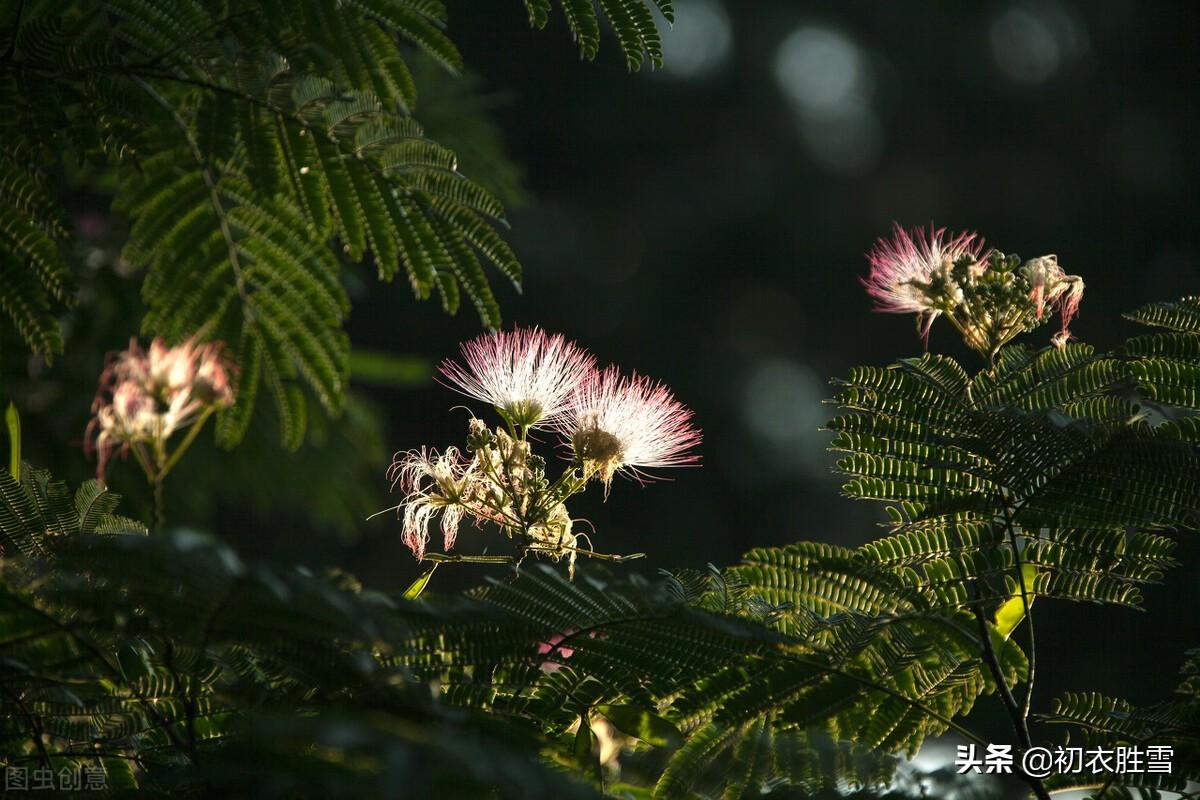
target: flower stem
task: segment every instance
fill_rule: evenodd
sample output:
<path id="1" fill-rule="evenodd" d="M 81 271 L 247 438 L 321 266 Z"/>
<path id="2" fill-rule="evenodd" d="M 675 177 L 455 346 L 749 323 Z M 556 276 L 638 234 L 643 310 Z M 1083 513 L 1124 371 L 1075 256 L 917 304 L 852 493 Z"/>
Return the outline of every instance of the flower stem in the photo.
<path id="1" fill-rule="evenodd" d="M 148 461 L 139 444 L 135 443 L 130 448 L 134 455 L 136 460 L 146 476 L 148 481 L 153 483 L 154 477 Z"/>
<path id="2" fill-rule="evenodd" d="M 452 555 L 431 552 L 425 554 L 421 560 L 433 563 L 470 563 L 493 564 L 513 564 L 515 560 L 513 556 L 461 555 Z"/>
<path id="3" fill-rule="evenodd" d="M 178 462 L 189 447 L 194 441 L 207 421 L 214 411 L 214 407 L 208 407 L 192 426 L 187 435 L 161 468 L 159 472 L 160 479 L 164 478 Z"/>
<path id="4" fill-rule="evenodd" d="M 165 514 L 164 489 L 162 476 L 158 475 L 153 482 L 155 531 L 160 533 L 165 527 L 166 521 Z"/>
<path id="5" fill-rule="evenodd" d="M 646 553 L 618 554 L 603 553 L 587 549 L 564 545 L 557 545 L 550 547 L 534 544 L 526 547 L 527 551 L 536 552 L 543 551 L 552 552 L 563 551 L 576 553 L 594 559 L 619 563 L 644 558 Z"/>
<path id="6" fill-rule="evenodd" d="M 161 533 L 165 528 L 166 523 L 164 491 L 164 481 L 166 473 L 164 466 L 166 459 L 165 442 L 160 442 L 155 449 L 155 468 L 152 480 L 154 499 L 154 509 L 155 531 Z"/>
<path id="7" fill-rule="evenodd" d="M 156 447 L 155 458 L 155 466 L 152 467 L 149 459 L 139 444 L 134 444 L 131 448 L 136 460 L 146 476 L 148 483 L 152 486 L 153 502 L 154 532 L 161 532 L 165 527 L 166 520 L 165 513 L 164 485 L 165 471 L 162 466 L 165 459 L 165 455 L 161 447 Z"/>

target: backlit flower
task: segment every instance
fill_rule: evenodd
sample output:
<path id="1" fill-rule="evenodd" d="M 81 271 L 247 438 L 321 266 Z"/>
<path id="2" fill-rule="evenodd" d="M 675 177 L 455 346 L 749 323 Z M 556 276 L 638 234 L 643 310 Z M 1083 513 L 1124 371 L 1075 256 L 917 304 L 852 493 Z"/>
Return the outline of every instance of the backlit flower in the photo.
<path id="1" fill-rule="evenodd" d="M 439 370 L 453 388 L 471 397 L 490 403 L 513 424 L 531 427 L 545 424 L 564 411 L 575 387 L 594 370 L 595 358 L 559 334 L 550 335 L 537 328 L 527 329 L 518 328 L 510 332 L 492 332 L 460 345 L 464 363 L 446 359 Z"/>
<path id="2" fill-rule="evenodd" d="M 1084 281 L 1078 276 L 1067 275 L 1058 263 L 1056 255 L 1051 254 L 1032 259 L 1022 266 L 1022 272 L 1031 287 L 1031 298 L 1035 303 L 1037 320 L 1043 317 L 1046 306 L 1050 306 L 1059 312 L 1064 342 L 1069 335 L 1069 323 L 1078 312 L 1084 289 Z"/>
<path id="3" fill-rule="evenodd" d="M 975 233 L 961 233 L 948 238 L 944 229 L 919 229 L 909 232 L 895 224 L 892 239 L 880 239 L 868 254 L 870 274 L 863 280 L 879 311 L 916 314 L 920 333 L 927 343 L 932 321 L 943 316 L 963 337 L 964 342 L 994 366 L 999 351 L 1016 336 L 1033 330 L 1047 318 L 1048 310 L 1059 314 L 1062 330 L 1051 342 L 1062 348 L 1071 337 L 1068 325 L 1079 309 L 1084 287 L 1081 277 L 1065 274 L 1054 255 L 1045 255 L 1022 263 L 1018 255 L 985 249 Z"/>
<path id="4" fill-rule="evenodd" d="M 95 448 L 98 459 L 98 477 L 102 479 L 109 459 L 115 452 L 127 450 L 133 443 L 153 440 L 164 426 L 161 416 L 155 409 L 156 402 L 136 382 L 127 380 L 122 382 L 112 391 L 112 401 L 97 408 L 85 439 L 85 445 L 88 449 Z"/>
<path id="5" fill-rule="evenodd" d="M 677 400 L 665 385 L 640 375 L 622 376 L 611 366 L 597 373 L 575 390 L 569 414 L 556 426 L 568 439 L 576 458 L 588 476 L 597 476 L 607 487 L 618 470 L 642 477 L 642 469 L 694 465 L 699 457 L 688 452 L 701 441 L 701 434 L 692 423 L 692 412 Z"/>
<path id="6" fill-rule="evenodd" d="M 442 454 L 423 448 L 396 455 L 387 475 L 393 487 L 405 493 L 396 510 L 403 515 L 402 540 L 418 559 L 423 558 L 429 537 L 428 526 L 433 517 L 440 513 L 444 550 L 452 549 L 462 519 L 472 508 L 479 482 L 476 462 L 466 460 L 455 447 L 448 447 Z"/>
<path id="7" fill-rule="evenodd" d="M 894 222 L 892 239 L 880 238 L 867 255 L 870 267 L 869 273 L 862 281 L 870 295 L 876 300 L 876 311 L 891 313 L 916 313 L 920 316 L 922 337 L 927 338 L 930 327 L 937 316 L 945 311 L 943 305 L 948 300 L 952 302 L 957 288 L 950 279 L 950 273 L 956 262 L 967 256 L 975 266 L 972 273 L 981 274 L 986 268 L 986 254 L 983 240 L 974 232 L 957 233 L 948 238 L 944 228 L 918 228 L 908 231 Z"/>
<path id="8" fill-rule="evenodd" d="M 98 454 L 98 477 L 102 479 L 109 459 L 114 452 L 126 452 L 131 447 L 148 445 L 157 453 L 175 432 L 193 423 L 200 412 L 226 407 L 233 402 L 231 368 L 222 355 L 220 342 L 197 344 L 193 339 L 175 347 L 169 347 L 160 339 L 155 339 L 147 352 L 133 339 L 128 348 L 111 359 L 101 374 L 97 394 L 92 406 L 93 416 L 85 436 L 85 450 L 95 449 Z"/>

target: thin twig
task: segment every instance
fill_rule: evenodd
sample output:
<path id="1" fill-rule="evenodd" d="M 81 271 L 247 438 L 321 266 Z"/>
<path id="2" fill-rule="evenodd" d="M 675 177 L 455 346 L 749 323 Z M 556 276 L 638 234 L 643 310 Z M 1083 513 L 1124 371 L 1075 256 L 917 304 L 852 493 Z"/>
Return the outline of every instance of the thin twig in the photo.
<path id="1" fill-rule="evenodd" d="M 155 532 L 160 534 L 165 530 L 166 522 L 165 509 L 164 486 L 163 476 L 160 474 L 155 475 L 152 481 L 153 491 L 154 518 L 155 524 Z"/>
<path id="2" fill-rule="evenodd" d="M 1007 682 L 993 645 L 987 619 L 982 605 L 975 604 L 973 609 L 979 629 L 984 660 L 995 681 L 1000 698 L 1009 716 L 1014 731 L 1022 751 L 1028 751 L 1033 745 L 1021 710 Z M 1041 780 L 1022 771 L 1022 777 L 1029 785 L 1039 800 L 1049 800 L 1050 796 Z M 954 530 L 961 545 L 966 546 L 955 519 Z M 970 583 L 972 594 L 978 594 L 978 586 L 976 580 Z M 969 574 L 959 554 L 959 565 L 965 574 Z"/>
<path id="3" fill-rule="evenodd" d="M 646 553 L 619 554 L 601 553 L 593 550 L 564 545 L 545 545 L 531 544 L 524 549 L 535 552 L 572 552 L 599 560 L 621 563 L 627 561 L 644 558 Z"/>
<path id="4" fill-rule="evenodd" d="M 1014 561 L 1018 578 L 1026 625 L 1028 632 L 1028 660 L 1029 664 L 1026 690 L 1021 710 L 1021 717 L 1026 726 L 1031 706 L 1036 672 L 1036 642 L 1030 601 L 1025 580 L 1022 557 L 1019 551 L 1011 510 L 1006 501 L 1003 506 L 1007 533 L 1014 555 Z"/>
<path id="5" fill-rule="evenodd" d="M 517 562 L 514 556 L 461 555 L 457 554 L 453 555 L 442 553 L 426 553 L 421 560 L 433 563 L 469 563 L 492 564 L 512 564 Z"/>
<path id="6" fill-rule="evenodd" d="M 173 453 L 162 466 L 158 473 L 161 478 L 165 478 L 172 468 L 177 464 L 189 447 L 194 441 L 215 409 L 215 406 L 209 406 L 193 424 L 187 435 Z"/>

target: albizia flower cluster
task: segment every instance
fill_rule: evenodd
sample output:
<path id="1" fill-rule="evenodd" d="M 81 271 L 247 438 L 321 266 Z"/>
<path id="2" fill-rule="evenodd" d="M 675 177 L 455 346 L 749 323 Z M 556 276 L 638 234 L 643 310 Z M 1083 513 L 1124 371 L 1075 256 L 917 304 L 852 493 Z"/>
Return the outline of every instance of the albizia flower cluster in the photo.
<path id="1" fill-rule="evenodd" d="M 522 552 L 568 559 L 573 564 L 577 553 L 597 554 L 580 548 L 565 501 L 595 480 L 602 484 L 606 495 L 617 472 L 645 481 L 648 470 L 697 464 L 693 450 L 702 438 L 687 410 L 664 385 L 638 374 L 623 375 L 615 366 L 597 370 L 595 357 L 563 337 L 534 328 L 490 333 L 462 345 L 462 361 L 446 360 L 439 369 L 444 380 L 457 391 L 492 405 L 504 423 L 494 428 L 475 416 L 469 422 L 466 451 L 450 446 L 440 453 L 424 448 L 397 454 L 387 474 L 393 488 L 404 494 L 395 509 L 403 521 L 403 540 L 418 559 L 424 558 L 432 521 L 439 516 L 444 549 L 452 549 L 462 520 L 492 524 L 517 544 Z M 571 465 L 553 480 L 547 474 L 547 460 L 534 452 L 529 433 L 541 429 L 556 432 L 571 455 Z"/>
<path id="2" fill-rule="evenodd" d="M 932 323 L 940 316 L 946 317 L 963 336 L 966 343 L 991 361 L 1003 345 L 1019 334 L 1035 328 L 1057 311 L 1062 329 L 1051 340 L 1060 347 L 1070 338 L 1069 323 L 1078 312 L 1085 285 L 1080 277 L 1066 274 L 1052 254 L 1022 262 L 1018 256 L 984 248 L 984 241 L 975 233 L 947 234 L 946 230 L 934 228 L 907 230 L 894 223 L 892 238 L 879 240 L 867 255 L 870 271 L 863 281 L 879 312 L 916 313 L 919 333 L 926 342 Z"/>
<path id="3" fill-rule="evenodd" d="M 169 460 L 165 446 L 173 434 L 204 419 L 215 410 L 229 406 L 234 398 L 230 364 L 223 358 L 219 342 L 200 344 L 192 340 L 171 348 L 160 339 L 155 339 L 148 350 L 143 350 L 135 338 L 128 348 L 111 359 L 101 374 L 97 394 L 92 407 L 93 416 L 85 436 L 85 448 L 98 454 L 98 478 L 103 479 L 108 462 L 114 453 L 134 451 L 143 467 L 163 466 Z"/>

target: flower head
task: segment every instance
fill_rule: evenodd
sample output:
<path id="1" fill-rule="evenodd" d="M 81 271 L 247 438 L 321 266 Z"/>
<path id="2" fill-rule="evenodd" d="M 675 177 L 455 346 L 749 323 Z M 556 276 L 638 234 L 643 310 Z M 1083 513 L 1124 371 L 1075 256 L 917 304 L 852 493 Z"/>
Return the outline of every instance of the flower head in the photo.
<path id="1" fill-rule="evenodd" d="M 423 448 L 396 455 L 387 475 L 394 489 L 399 489 L 406 495 L 395 509 L 403 515 L 402 540 L 418 559 L 423 558 L 429 535 L 428 526 L 431 519 L 440 512 L 444 549 L 452 549 L 462 518 L 471 510 L 479 482 L 476 462 L 465 459 L 455 447 L 448 447 L 442 454 Z"/>
<path id="2" fill-rule="evenodd" d="M 489 333 L 461 345 L 464 364 L 447 359 L 440 367 L 440 371 L 453 388 L 467 395 L 490 403 L 511 423 L 527 427 L 547 424 L 565 410 L 574 390 L 595 368 L 595 358 L 559 334 L 549 335 L 536 327 Z"/>
<path id="3" fill-rule="evenodd" d="M 426 554 L 430 523 L 439 515 L 446 550 L 452 548 L 462 519 L 469 518 L 482 528 L 486 522 L 518 547 L 515 563 L 529 555 L 567 562 L 568 577 L 573 579 L 578 555 L 617 560 L 624 558 L 594 551 L 589 536 L 577 532 L 567 502 L 597 477 L 607 490 L 618 470 L 643 479 L 642 469 L 694 464 L 699 459 L 689 451 L 702 439 L 689 411 L 661 384 L 640 376 L 622 377 L 614 366 L 597 372 L 593 357 L 562 337 L 548 335 L 535 328 L 486 335 L 461 346 L 465 364 L 448 361 L 441 365 L 442 374 L 457 390 L 492 403 L 508 423 L 494 428 L 475 416 L 468 421 L 465 454 L 451 446 L 441 453 L 425 448 L 397 454 L 387 474 L 393 488 L 405 495 L 393 509 L 402 520 L 402 539 L 418 560 L 442 561 L 442 555 Z M 547 460 L 534 449 L 539 440 L 527 433 L 539 424 L 561 433 L 575 454 L 574 463 L 556 477 L 547 474 Z M 571 648 L 559 648 L 563 658 L 571 656 Z M 556 653 L 553 640 L 544 652 Z"/>
<path id="4" fill-rule="evenodd" d="M 1061 331 L 1060 340 L 1065 341 L 1070 336 L 1069 323 L 1078 312 L 1084 289 L 1084 282 L 1079 276 L 1067 275 L 1058 263 L 1056 255 L 1051 254 L 1029 260 L 1020 270 L 1030 286 L 1030 298 L 1035 303 L 1037 320 L 1041 320 L 1048 305 L 1058 311 L 1061 323 Z"/>
<path id="5" fill-rule="evenodd" d="M 966 344 L 993 363 L 1001 348 L 1019 334 L 1035 329 L 1043 320 L 1048 306 L 1059 313 L 1063 330 L 1052 341 L 1062 347 L 1070 337 L 1069 322 L 1077 312 L 1084 288 L 1081 278 L 1063 273 L 1054 254 L 1035 258 L 1022 265 L 1019 256 L 986 249 L 975 233 L 961 233 L 948 238 L 944 229 L 927 228 L 908 231 L 895 224 L 892 239 L 880 239 L 868 254 L 870 274 L 863 280 L 879 311 L 917 314 L 919 331 L 926 343 L 933 320 L 942 315 L 961 333 Z"/>
<path id="6" fill-rule="evenodd" d="M 870 272 L 862 281 L 869 293 L 876 301 L 876 311 L 891 313 L 917 313 L 922 321 L 922 336 L 927 339 L 932 322 L 943 312 L 936 289 L 938 284 L 947 284 L 953 266 L 965 257 L 977 266 L 975 272 L 986 270 L 986 253 L 983 240 L 974 232 L 957 233 L 948 238 L 944 228 L 915 228 L 911 232 L 894 222 L 892 239 L 880 238 L 868 253 Z"/>
<path id="7" fill-rule="evenodd" d="M 688 452 L 701 441 L 701 434 L 692 423 L 692 412 L 675 399 L 667 387 L 642 375 L 621 376 L 614 366 L 595 373 L 575 390 L 569 414 L 556 426 L 568 439 L 577 461 L 583 466 L 585 474 L 597 476 L 607 487 L 617 471 L 622 470 L 640 477 L 640 469 L 694 465 L 699 457 Z"/>
<path id="8" fill-rule="evenodd" d="M 177 431 L 191 424 L 200 412 L 228 406 L 234 401 L 230 367 L 223 357 L 220 342 L 200 344 L 190 340 L 176 347 L 169 347 L 160 339 L 155 339 L 147 352 L 133 339 L 128 349 L 111 358 L 101 374 L 97 394 L 92 407 L 93 415 L 85 439 L 85 449 L 98 451 L 98 477 L 103 478 L 106 466 L 113 453 L 145 444 L 160 447 Z"/>

